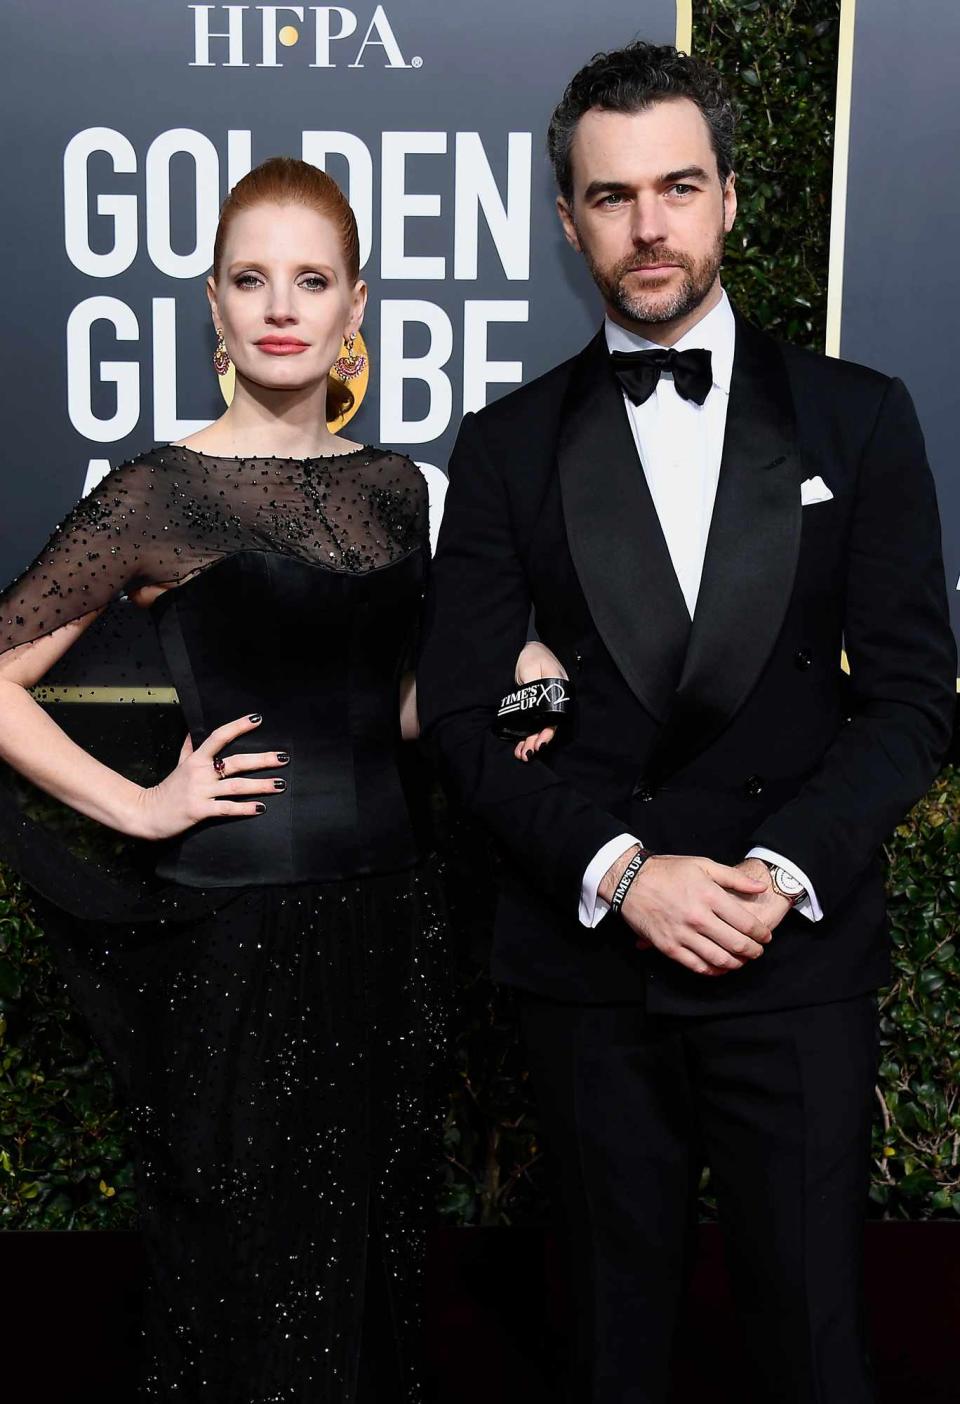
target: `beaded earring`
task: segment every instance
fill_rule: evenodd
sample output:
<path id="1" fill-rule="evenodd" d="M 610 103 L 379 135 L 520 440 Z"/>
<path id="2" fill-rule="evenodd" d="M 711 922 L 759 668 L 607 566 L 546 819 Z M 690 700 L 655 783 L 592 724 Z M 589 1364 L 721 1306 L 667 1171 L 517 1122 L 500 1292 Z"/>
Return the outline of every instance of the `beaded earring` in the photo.
<path id="1" fill-rule="evenodd" d="M 351 333 L 344 343 L 344 350 L 334 363 L 332 370 L 342 382 L 347 382 L 359 376 L 364 370 L 366 363 L 366 357 L 362 354 L 354 355 L 355 333 Z"/>
<path id="2" fill-rule="evenodd" d="M 218 375 L 222 377 L 226 375 L 231 364 L 230 357 L 226 348 L 222 328 L 217 328 L 218 341 L 212 358 L 214 367 Z"/>

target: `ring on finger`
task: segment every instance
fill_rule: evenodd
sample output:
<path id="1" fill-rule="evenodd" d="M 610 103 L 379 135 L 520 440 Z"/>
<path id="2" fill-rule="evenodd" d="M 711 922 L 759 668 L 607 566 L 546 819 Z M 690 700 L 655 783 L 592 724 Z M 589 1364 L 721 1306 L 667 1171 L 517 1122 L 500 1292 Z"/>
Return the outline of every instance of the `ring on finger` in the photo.
<path id="1" fill-rule="evenodd" d="M 218 754 L 213 757 L 213 766 L 218 780 L 224 780 L 226 776 L 225 761 L 223 756 Z"/>

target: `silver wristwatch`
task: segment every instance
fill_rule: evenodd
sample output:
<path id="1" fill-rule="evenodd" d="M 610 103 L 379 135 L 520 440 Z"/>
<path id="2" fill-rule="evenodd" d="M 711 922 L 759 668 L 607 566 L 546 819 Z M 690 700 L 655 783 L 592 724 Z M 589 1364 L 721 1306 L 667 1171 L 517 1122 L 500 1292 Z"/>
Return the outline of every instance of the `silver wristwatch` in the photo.
<path id="1" fill-rule="evenodd" d="M 793 907 L 807 895 L 803 883 L 787 869 L 782 866 L 764 860 L 770 874 L 772 887 L 775 892 L 789 901 Z"/>

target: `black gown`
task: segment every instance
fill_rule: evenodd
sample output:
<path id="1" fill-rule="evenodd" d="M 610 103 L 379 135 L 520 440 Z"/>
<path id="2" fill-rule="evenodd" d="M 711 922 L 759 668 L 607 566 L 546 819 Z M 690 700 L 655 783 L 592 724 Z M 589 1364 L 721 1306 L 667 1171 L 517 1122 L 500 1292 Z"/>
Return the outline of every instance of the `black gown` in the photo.
<path id="1" fill-rule="evenodd" d="M 244 1404 L 418 1401 L 423 1390 L 417 1358 L 423 1223 L 430 1192 L 429 1137 L 438 1120 L 428 1087 L 442 1042 L 442 909 L 418 829 L 399 731 L 399 678 L 410 657 L 428 557 L 426 486 L 412 461 L 377 449 L 309 460 L 215 458 L 174 446 L 157 449 L 110 473 L 54 535 L 41 557 L 0 599 L 4 648 L 41 635 L 146 584 L 169 586 L 149 611 L 195 747 L 218 725 L 248 713 L 262 713 L 262 726 L 225 751 L 285 750 L 291 763 L 270 772 L 288 784 L 257 818 L 205 821 L 162 845 L 95 843 L 54 832 L 45 808 L 15 783 L 4 791 L 2 849 L 32 885 L 70 987 L 104 1049 L 127 1103 L 137 1149 L 139 1201 L 150 1266 L 145 1397 Z M 122 638 L 108 612 L 94 626 L 105 659 Z"/>

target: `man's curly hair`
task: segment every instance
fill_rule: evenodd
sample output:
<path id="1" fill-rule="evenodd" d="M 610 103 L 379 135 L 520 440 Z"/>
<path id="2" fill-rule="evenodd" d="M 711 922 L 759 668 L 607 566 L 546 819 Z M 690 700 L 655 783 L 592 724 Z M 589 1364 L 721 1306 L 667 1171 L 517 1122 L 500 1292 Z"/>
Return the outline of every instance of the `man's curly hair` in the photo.
<path id="1" fill-rule="evenodd" d="M 582 116 L 592 108 L 631 115 L 667 99 L 688 98 L 698 106 L 708 126 L 721 184 L 734 169 L 734 139 L 737 115 L 733 99 L 720 73 L 708 64 L 679 52 L 672 46 L 635 42 L 610 53 L 598 53 L 572 78 L 550 120 L 547 137 L 548 151 L 559 190 L 568 202 L 573 196 L 571 149 L 576 127 Z"/>

